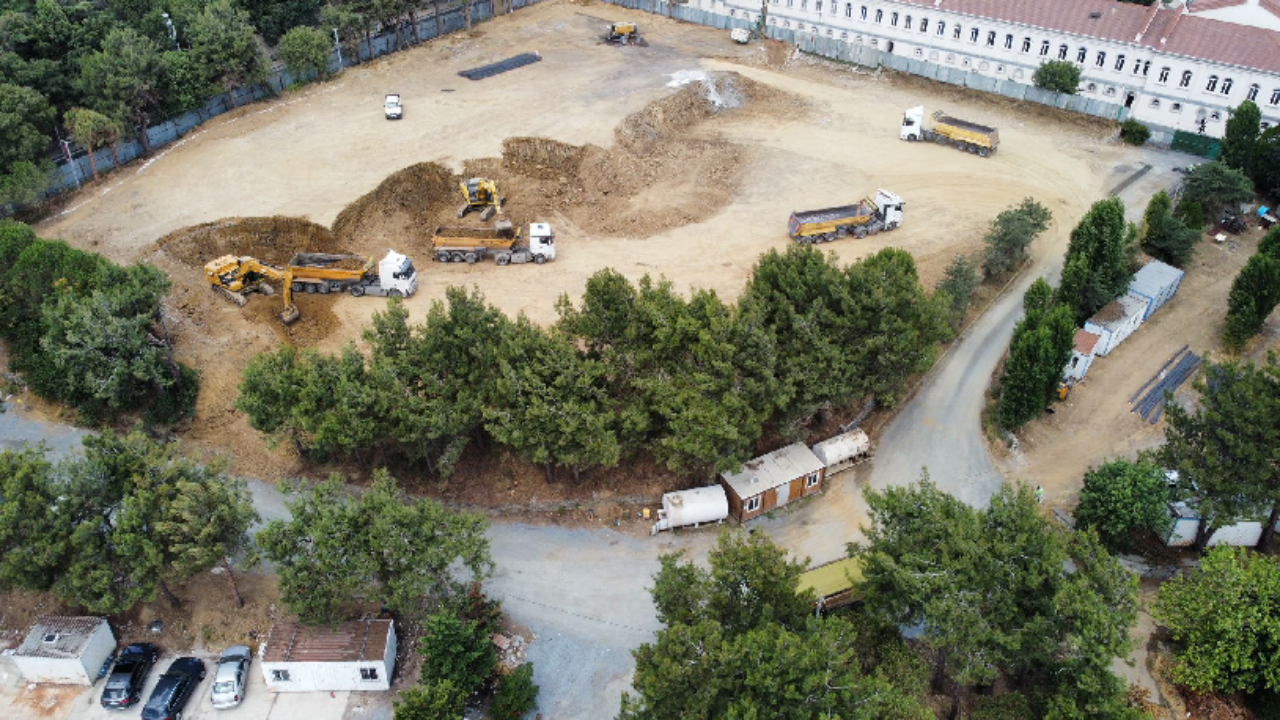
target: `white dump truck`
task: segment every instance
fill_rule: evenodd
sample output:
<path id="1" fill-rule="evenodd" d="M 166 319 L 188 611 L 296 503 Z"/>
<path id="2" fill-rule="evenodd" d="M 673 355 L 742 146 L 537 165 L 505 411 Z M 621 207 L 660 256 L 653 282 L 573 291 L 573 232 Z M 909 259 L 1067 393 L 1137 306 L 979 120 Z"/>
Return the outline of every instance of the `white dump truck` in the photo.
<path id="1" fill-rule="evenodd" d="M 663 494 L 662 499 L 663 508 L 658 511 L 658 522 L 651 528 L 651 537 L 660 531 L 689 526 L 697 527 L 705 523 L 719 523 L 729 516 L 728 500 L 724 488 L 719 485 L 705 487 Z"/>

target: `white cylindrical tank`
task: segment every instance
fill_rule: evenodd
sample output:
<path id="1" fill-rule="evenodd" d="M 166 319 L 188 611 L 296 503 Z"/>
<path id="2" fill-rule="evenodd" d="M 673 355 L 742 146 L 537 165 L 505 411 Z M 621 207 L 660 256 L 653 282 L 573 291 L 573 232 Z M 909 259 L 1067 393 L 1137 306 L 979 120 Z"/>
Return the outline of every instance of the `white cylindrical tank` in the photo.
<path id="1" fill-rule="evenodd" d="M 659 519 L 651 531 L 651 536 L 660 531 L 685 526 L 695 526 L 705 523 L 722 521 L 728 516 L 729 510 L 727 497 L 724 489 L 720 484 L 694 489 L 664 494 L 662 498 L 663 508 L 658 511 Z"/>

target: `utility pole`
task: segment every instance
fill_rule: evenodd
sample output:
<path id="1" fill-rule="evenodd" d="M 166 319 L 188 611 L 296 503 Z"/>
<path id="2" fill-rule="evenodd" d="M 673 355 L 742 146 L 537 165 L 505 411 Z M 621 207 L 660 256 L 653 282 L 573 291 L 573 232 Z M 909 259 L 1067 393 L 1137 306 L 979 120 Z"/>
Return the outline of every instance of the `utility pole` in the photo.
<path id="1" fill-rule="evenodd" d="M 333 30 L 334 41 L 338 59 L 338 70 L 341 71 L 343 67 L 343 62 L 341 54 L 340 42 L 337 28 L 335 27 Z"/>

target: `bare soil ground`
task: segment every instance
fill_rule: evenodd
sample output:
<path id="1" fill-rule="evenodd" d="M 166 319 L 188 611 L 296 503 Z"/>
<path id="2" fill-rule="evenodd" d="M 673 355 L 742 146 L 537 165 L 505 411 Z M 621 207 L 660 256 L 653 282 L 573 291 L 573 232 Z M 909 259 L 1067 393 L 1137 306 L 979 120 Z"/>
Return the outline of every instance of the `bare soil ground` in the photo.
<path id="1" fill-rule="evenodd" d="M 891 245 L 914 253 L 925 285 L 934 284 L 953 255 L 978 250 L 985 227 L 998 212 L 1030 194 L 1054 210 L 1055 224 L 1033 252 L 1060 254 L 1069 229 L 1133 151 L 1113 142 L 1114 125 L 889 73 L 869 73 L 799 55 L 774 42 L 738 47 L 723 32 L 643 15 L 649 47 L 600 46 L 601 24 L 636 15 L 608 6 L 552 2 L 486 23 L 481 32 L 454 36 L 347 71 L 329 83 L 217 118 L 175 145 L 88 188 L 37 230 L 121 261 L 146 260 L 168 272 L 175 286 L 166 311 L 181 359 L 201 369 L 203 385 L 196 417 L 182 433 L 202 453 L 233 451 L 235 471 L 265 477 L 314 472 L 285 448 L 268 449 L 233 406 L 241 369 L 251 355 L 289 343 L 331 351 L 357 339 L 382 302 L 369 298 L 301 296 L 302 321 L 286 330 L 273 321 L 280 298 L 254 296 L 244 309 L 220 301 L 199 272 L 204 262 L 228 251 L 278 262 L 297 248 L 379 255 L 390 246 L 415 258 L 422 287 L 407 306 L 418 320 L 449 285 L 476 285 L 496 307 L 548 324 L 561 293 L 576 299 L 593 273 L 610 266 L 629 276 L 665 275 L 680 289 L 699 286 L 736 299 L 760 253 L 787 245 L 785 223 L 792 210 L 847 203 L 884 186 L 907 198 L 907 222 L 896 232 L 826 246 L 846 264 Z M 436 265 L 426 253 L 431 229 L 456 219 L 457 181 L 473 172 L 498 178 L 513 221 L 547 220 L 556 227 L 560 254 L 546 266 Z M 465 466 L 455 482 L 425 488 L 453 499 L 512 505 L 558 503 L 582 493 L 567 483 L 548 485 L 538 469 L 506 457 Z M 920 104 L 1001 128 L 1002 148 L 992 159 L 896 139 L 902 109 Z M 591 490 L 617 494 L 620 515 L 627 512 L 626 497 L 680 484 L 654 468 L 638 467 L 590 479 Z M 476 83 L 460 78 L 455 71 L 528 50 L 540 50 L 544 62 Z M 406 119 L 390 124 L 380 116 L 381 96 L 391 88 L 405 97 Z M 719 105 L 702 82 L 669 86 L 682 71 L 710 73 Z"/>

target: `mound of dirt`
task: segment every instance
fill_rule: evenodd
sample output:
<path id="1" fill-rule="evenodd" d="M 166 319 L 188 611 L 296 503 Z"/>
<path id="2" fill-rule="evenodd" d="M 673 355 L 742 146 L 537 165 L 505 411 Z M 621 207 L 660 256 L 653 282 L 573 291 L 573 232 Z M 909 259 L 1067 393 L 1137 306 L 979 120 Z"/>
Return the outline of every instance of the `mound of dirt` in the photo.
<path id="1" fill-rule="evenodd" d="M 709 218 L 732 200 L 748 150 L 708 131 L 705 126 L 721 114 L 740 111 L 769 112 L 795 104 L 784 101 L 783 94 L 731 73 L 709 75 L 694 70 L 677 91 L 628 116 L 615 131 L 614 147 L 578 146 L 544 138 L 517 137 L 504 140 L 502 159 L 485 158 L 465 162 L 466 173 L 496 178 L 508 201 L 508 213 L 518 222 L 554 220 L 559 215 L 592 234 L 646 236 Z"/>
<path id="2" fill-rule="evenodd" d="M 225 254 L 254 257 L 261 261 L 274 264 L 285 264 L 298 252 L 341 252 L 340 243 L 329 229 L 305 219 L 281 216 L 270 217 L 231 218 L 184 228 L 161 238 L 157 243 L 159 249 L 177 261 L 194 268 L 201 268 L 210 260 Z"/>
<path id="3" fill-rule="evenodd" d="M 447 207 L 453 210 L 460 203 L 459 180 L 449 169 L 436 162 L 414 164 L 390 175 L 374 189 L 346 207 L 333 222 L 333 233 L 355 251 L 373 253 L 384 250 L 390 238 L 394 238 L 398 250 L 409 254 L 428 240 L 436 217 Z"/>

